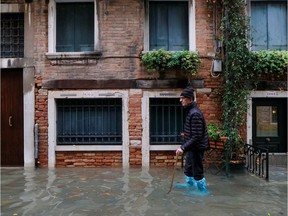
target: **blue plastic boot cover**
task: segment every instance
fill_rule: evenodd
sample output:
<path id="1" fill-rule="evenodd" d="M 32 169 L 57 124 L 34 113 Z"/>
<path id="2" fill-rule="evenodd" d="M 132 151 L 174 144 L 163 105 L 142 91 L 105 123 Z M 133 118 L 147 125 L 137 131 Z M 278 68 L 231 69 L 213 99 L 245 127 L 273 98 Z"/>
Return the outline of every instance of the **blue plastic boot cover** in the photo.
<path id="1" fill-rule="evenodd" d="M 192 186 L 194 185 L 195 179 L 192 177 L 186 176 L 185 174 L 185 179 L 186 183 Z"/>
<path id="2" fill-rule="evenodd" d="M 207 185 L 206 180 L 207 179 L 203 178 L 200 180 L 196 181 L 196 185 L 199 191 L 206 192 L 207 192 Z"/>

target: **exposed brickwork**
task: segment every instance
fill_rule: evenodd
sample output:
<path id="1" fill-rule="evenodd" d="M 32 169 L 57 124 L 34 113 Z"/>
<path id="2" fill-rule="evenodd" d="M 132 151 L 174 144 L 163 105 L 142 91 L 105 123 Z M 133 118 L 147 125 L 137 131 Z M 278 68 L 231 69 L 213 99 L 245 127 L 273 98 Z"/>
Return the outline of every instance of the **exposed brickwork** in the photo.
<path id="1" fill-rule="evenodd" d="M 35 122 L 38 123 L 38 136 L 39 148 L 38 146 L 39 151 L 38 153 L 39 157 L 38 159 L 40 163 L 39 166 L 42 167 L 46 167 L 48 163 L 48 91 L 44 89 L 41 88 L 42 82 L 41 77 L 36 75 L 35 80 L 35 96 L 36 94 L 35 101 Z"/>
<path id="2" fill-rule="evenodd" d="M 122 165 L 122 152 L 116 152 L 112 151 L 114 152 L 56 152 L 56 167 L 121 167 Z"/>
<path id="3" fill-rule="evenodd" d="M 175 165 L 176 155 L 175 156 L 175 151 L 151 151 L 150 154 L 150 166 L 153 167 L 170 167 Z M 179 158 L 180 160 L 180 157 Z"/>
<path id="4" fill-rule="evenodd" d="M 141 150 L 142 150 L 141 146 L 130 146 L 129 151 L 130 151 L 129 158 L 129 165 L 132 167 L 138 167 L 142 165 L 142 154 Z"/>
<path id="5" fill-rule="evenodd" d="M 129 138 L 130 142 L 137 141 L 141 141 L 142 137 L 142 120 L 141 105 L 142 91 L 140 90 L 134 90 L 129 92 Z"/>

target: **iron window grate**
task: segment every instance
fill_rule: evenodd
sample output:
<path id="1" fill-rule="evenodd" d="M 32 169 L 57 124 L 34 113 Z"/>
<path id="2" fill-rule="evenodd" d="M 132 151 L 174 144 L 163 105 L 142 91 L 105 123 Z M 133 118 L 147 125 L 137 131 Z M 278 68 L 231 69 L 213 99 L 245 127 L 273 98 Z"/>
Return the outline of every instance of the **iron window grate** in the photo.
<path id="1" fill-rule="evenodd" d="M 184 118 L 183 108 L 179 101 L 179 98 L 150 98 L 149 102 L 150 110 L 150 144 L 152 145 L 161 144 L 159 145 L 172 144 L 181 144 L 181 137 L 180 135 L 183 130 Z"/>
<path id="2" fill-rule="evenodd" d="M 56 99 L 57 113 L 57 145 L 72 145 L 76 144 L 81 145 L 122 145 L 122 98 L 113 98 L 111 99 Z"/>
<path id="3" fill-rule="evenodd" d="M 1 58 L 20 58 L 24 57 L 24 14 L 22 13 L 1 13 Z"/>

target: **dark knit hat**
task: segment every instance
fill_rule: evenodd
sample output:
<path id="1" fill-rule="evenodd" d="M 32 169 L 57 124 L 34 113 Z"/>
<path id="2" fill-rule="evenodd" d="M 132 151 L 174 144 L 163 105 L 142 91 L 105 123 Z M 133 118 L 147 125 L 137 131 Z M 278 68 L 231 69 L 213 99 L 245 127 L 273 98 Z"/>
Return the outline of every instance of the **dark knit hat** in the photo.
<path id="1" fill-rule="evenodd" d="M 182 96 L 188 98 L 192 98 L 193 101 L 194 99 L 194 89 L 190 87 L 186 87 L 188 88 L 185 88 L 182 92 L 180 96 Z"/>

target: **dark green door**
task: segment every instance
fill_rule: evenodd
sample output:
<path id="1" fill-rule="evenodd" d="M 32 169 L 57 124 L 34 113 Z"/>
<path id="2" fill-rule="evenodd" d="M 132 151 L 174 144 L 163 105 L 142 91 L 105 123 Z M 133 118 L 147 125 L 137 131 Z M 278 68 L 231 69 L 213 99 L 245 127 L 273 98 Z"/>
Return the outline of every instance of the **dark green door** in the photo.
<path id="1" fill-rule="evenodd" d="M 252 119 L 253 117 L 252 124 L 252 133 L 253 145 L 261 147 L 268 148 L 270 152 L 275 152 L 279 153 L 283 152 L 287 152 L 287 98 L 254 98 L 252 101 Z"/>

